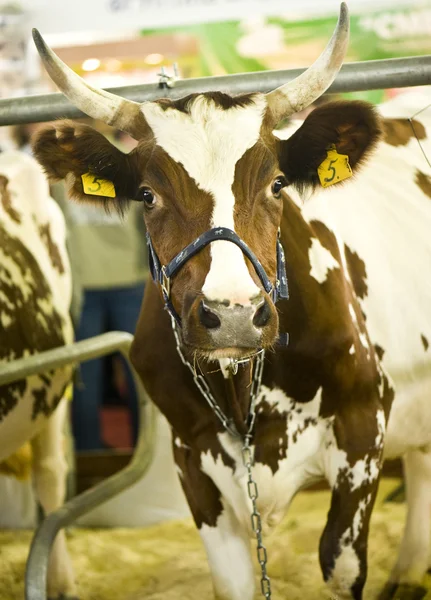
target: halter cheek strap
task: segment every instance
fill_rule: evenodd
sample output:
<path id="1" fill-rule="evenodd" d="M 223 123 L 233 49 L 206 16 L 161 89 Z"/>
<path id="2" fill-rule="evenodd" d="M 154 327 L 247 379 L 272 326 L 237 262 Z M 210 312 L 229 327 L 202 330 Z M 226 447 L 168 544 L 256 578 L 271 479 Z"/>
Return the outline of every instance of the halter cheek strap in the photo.
<path id="1" fill-rule="evenodd" d="M 252 264 L 266 292 L 270 294 L 274 303 L 281 299 L 288 299 L 289 297 L 284 251 L 278 234 L 276 243 L 277 273 L 275 285 L 272 284 L 259 260 L 248 246 L 233 230 L 223 227 L 218 227 L 207 231 L 182 250 L 166 265 L 162 266 L 153 246 L 149 233 L 146 234 L 149 253 L 150 270 L 153 280 L 160 284 L 166 308 L 180 326 L 181 319 L 174 307 L 170 295 L 170 281 L 184 265 L 188 261 L 210 243 L 221 240 L 228 241 L 237 245 Z M 287 345 L 288 334 L 280 334 L 279 344 Z"/>

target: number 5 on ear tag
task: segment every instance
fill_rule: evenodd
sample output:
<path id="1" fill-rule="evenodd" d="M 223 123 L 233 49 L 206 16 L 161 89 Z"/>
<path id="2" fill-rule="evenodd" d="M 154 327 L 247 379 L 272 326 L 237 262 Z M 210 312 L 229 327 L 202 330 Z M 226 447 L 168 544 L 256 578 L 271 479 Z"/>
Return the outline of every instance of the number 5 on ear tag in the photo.
<path id="1" fill-rule="evenodd" d="M 353 174 L 349 163 L 349 159 L 348 155 L 338 154 L 334 146 L 333 146 L 327 150 L 327 156 L 318 168 L 318 175 L 322 187 L 327 187 L 333 185 L 351 177 Z"/>
<path id="2" fill-rule="evenodd" d="M 87 173 L 81 176 L 83 187 L 84 193 L 91 195 L 103 196 L 113 198 L 116 196 L 115 188 L 113 182 L 100 178 L 93 174 Z"/>

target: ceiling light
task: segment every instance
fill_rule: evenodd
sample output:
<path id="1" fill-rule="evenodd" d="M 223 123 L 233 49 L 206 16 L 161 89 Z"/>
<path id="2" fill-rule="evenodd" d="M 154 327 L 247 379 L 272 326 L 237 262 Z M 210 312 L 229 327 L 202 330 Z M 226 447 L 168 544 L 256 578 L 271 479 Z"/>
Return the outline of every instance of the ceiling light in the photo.
<path id="1" fill-rule="evenodd" d="M 162 62 L 164 58 L 165 57 L 161 54 L 157 53 L 152 53 L 148 55 L 147 55 L 145 59 L 144 59 L 147 64 L 152 65 L 156 65 Z"/>
<path id="2" fill-rule="evenodd" d="M 101 64 L 99 59 L 95 58 L 90 58 L 83 61 L 82 65 L 82 69 L 85 71 L 93 71 L 99 68 L 100 64 Z"/>

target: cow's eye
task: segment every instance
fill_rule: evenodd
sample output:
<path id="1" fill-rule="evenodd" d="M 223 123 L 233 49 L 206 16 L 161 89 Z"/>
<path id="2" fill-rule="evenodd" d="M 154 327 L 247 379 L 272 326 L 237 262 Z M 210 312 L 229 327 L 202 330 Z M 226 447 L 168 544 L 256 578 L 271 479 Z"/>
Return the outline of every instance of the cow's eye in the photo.
<path id="1" fill-rule="evenodd" d="M 154 194 L 150 188 L 146 187 L 143 187 L 138 190 L 137 198 L 136 199 L 143 202 L 147 208 L 152 208 L 155 206 L 156 202 L 156 198 Z"/>
<path id="2" fill-rule="evenodd" d="M 287 185 L 287 180 L 283 177 L 278 177 L 274 182 L 272 186 L 272 191 L 273 195 L 277 198 L 279 198 L 281 194 L 281 190 Z"/>

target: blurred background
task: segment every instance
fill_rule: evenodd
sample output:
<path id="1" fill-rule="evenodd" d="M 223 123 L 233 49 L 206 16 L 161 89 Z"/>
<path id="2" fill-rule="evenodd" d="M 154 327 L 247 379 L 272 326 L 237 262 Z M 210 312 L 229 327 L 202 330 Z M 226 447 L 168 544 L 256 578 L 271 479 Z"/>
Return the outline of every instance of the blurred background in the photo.
<path id="1" fill-rule="evenodd" d="M 94 85 L 108 87 L 156 81 L 161 67 L 171 68 L 173 62 L 178 63 L 180 74 L 184 78 L 263 70 L 308 66 L 320 53 L 332 33 L 339 6 L 339 0 L 252 0 L 79 0 L 59 2 L 55 0 L 22 0 L 18 2 L 0 4 L 0 25 L 1 97 L 52 91 L 52 84 L 41 68 L 38 56 L 30 39 L 31 26 L 39 28 L 47 42 L 68 65 Z M 351 39 L 347 61 L 355 61 L 428 54 L 431 44 L 431 2 L 427 0 L 350 0 L 351 24 Z M 378 102 L 395 91 L 361 93 L 371 101 Z"/>
<path id="2" fill-rule="evenodd" d="M 307 67 L 318 57 L 333 32 L 339 8 L 338 0 L 84 0 L 21 0 L 20 2 L 0 3 L 0 97 L 4 98 L 57 91 L 41 66 L 39 57 L 31 40 L 31 27 L 37 27 L 60 58 L 91 84 L 98 87 L 111 87 L 154 82 L 156 87 L 162 66 L 171 75 L 176 62 L 180 77 L 186 78 L 265 70 Z M 139 215 L 130 215 L 130 226 L 119 233 L 121 226 L 116 217 L 96 216 L 95 210 L 71 208 L 62 189 L 51 191 L 63 208 L 68 222 L 71 256 L 74 267 L 74 320 L 78 339 L 113 329 L 133 329 L 147 275 L 145 239 Z M 114 355 L 97 366 L 98 391 L 89 388 L 88 379 L 95 380 L 94 370 L 80 375 L 76 384 L 72 416 L 78 460 L 78 491 L 117 470 L 129 460 L 137 432 L 136 401 L 126 366 Z M 358 61 L 431 54 L 431 0 L 350 0 L 351 40 L 346 61 Z M 111 273 L 105 282 L 99 276 L 105 267 L 88 264 L 89 248 L 93 257 L 104 256 L 115 232 L 115 251 L 122 243 L 134 266 L 125 281 L 123 273 Z M 41 125 L 0 128 L 0 146 L 16 146 L 30 153 L 29 135 Z M 358 98 L 380 103 L 406 90 L 392 89 L 346 94 L 347 98 Z M 120 293 L 126 293 L 131 305 L 128 325 L 112 312 L 112 304 Z M 97 123 L 91 123 L 126 151 L 133 147 L 134 141 Z M 94 310 L 100 310 L 100 328 L 93 331 L 85 326 L 85 315 L 94 324 Z M 94 401 L 76 398 L 86 391 Z M 89 453 L 99 453 L 96 463 L 88 459 Z M 93 401 L 92 414 L 84 413 Z M 94 269 L 83 273 L 83 265 Z M 87 424 L 94 428 L 84 433 Z"/>

